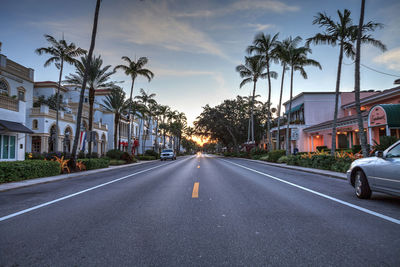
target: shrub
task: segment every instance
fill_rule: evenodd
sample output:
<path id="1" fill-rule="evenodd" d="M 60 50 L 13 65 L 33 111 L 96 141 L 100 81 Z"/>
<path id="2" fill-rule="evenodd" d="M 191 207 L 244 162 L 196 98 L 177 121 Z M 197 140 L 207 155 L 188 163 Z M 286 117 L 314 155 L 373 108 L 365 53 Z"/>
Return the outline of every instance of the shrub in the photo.
<path id="1" fill-rule="evenodd" d="M 319 151 L 323 151 L 321 150 L 326 151 L 328 150 L 328 147 L 326 146 L 318 146 L 315 148 Z"/>
<path id="2" fill-rule="evenodd" d="M 132 156 L 127 152 L 123 152 L 120 158 L 120 160 L 122 160 L 126 162 L 127 163 L 132 163 L 137 162 L 136 158 L 135 158 Z"/>
<path id="3" fill-rule="evenodd" d="M 102 168 L 106 168 L 109 166 L 110 160 L 107 158 L 88 159 L 86 159 L 86 158 L 84 159 L 79 159 L 78 161 L 83 163 L 86 167 L 87 170 L 97 169 Z"/>
<path id="4" fill-rule="evenodd" d="M 288 156 L 281 156 L 277 161 L 277 163 L 287 163 L 288 161 Z"/>
<path id="5" fill-rule="evenodd" d="M 265 161 L 269 161 L 269 155 L 265 155 L 261 157 L 260 158 L 259 160 Z"/>
<path id="6" fill-rule="evenodd" d="M 107 150 L 106 156 L 110 158 L 111 159 L 117 159 L 117 160 L 121 159 L 121 157 L 123 153 L 124 152 L 117 149 L 113 149 L 108 151 Z"/>
<path id="7" fill-rule="evenodd" d="M 82 151 L 79 151 L 77 157 L 78 159 L 82 159 L 86 158 L 86 156 L 84 152 L 85 151 L 80 150 Z"/>
<path id="8" fill-rule="evenodd" d="M 375 150 L 379 151 L 383 151 L 385 150 L 393 144 L 398 140 L 395 136 L 381 136 L 379 140 L 379 144 L 374 140 L 375 145 L 374 148 Z"/>
<path id="9" fill-rule="evenodd" d="M 111 159 L 110 161 L 110 165 L 122 165 L 126 164 L 126 161 L 122 160 Z"/>
<path id="10" fill-rule="evenodd" d="M 353 145 L 352 150 L 353 153 L 357 153 L 361 151 L 362 150 L 361 145 Z"/>
<path id="11" fill-rule="evenodd" d="M 275 150 L 268 152 L 268 161 L 273 162 L 277 162 L 279 158 L 285 155 L 286 153 L 286 151 L 284 150 Z"/>
<path id="12" fill-rule="evenodd" d="M 8 182 L 17 181 L 35 178 L 52 176 L 60 174 L 60 164 L 54 161 L 34 160 L 26 160 L 24 161 L 0 162 L 0 183 Z"/>
<path id="13" fill-rule="evenodd" d="M 92 152 L 90 156 L 90 158 L 99 158 L 99 156 L 97 152 Z M 85 155 L 88 157 L 89 157 L 89 154 Z"/>
<path id="14" fill-rule="evenodd" d="M 156 158 L 156 160 L 159 156 L 159 155 L 156 151 L 152 150 L 146 150 L 144 154 L 144 155 L 148 156 L 152 156 Z M 180 153 L 179 155 L 181 155 Z"/>
<path id="15" fill-rule="evenodd" d="M 264 155 L 268 153 L 269 152 L 264 149 L 258 147 L 254 147 L 250 150 L 250 154 L 252 157 L 256 155 Z"/>
<path id="16" fill-rule="evenodd" d="M 143 155 L 139 155 L 136 157 L 140 160 L 146 161 L 149 160 L 156 160 L 156 157 L 152 156 Z"/>
<path id="17" fill-rule="evenodd" d="M 45 156 L 43 154 L 34 152 L 32 153 L 25 153 L 25 159 L 28 160 L 44 160 L 45 158 Z"/>

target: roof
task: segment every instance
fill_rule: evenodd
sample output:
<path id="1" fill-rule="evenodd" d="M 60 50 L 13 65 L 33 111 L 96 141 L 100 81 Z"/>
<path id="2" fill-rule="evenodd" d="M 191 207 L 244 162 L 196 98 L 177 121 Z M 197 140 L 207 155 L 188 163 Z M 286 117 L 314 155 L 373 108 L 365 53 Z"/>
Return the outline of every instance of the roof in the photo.
<path id="1" fill-rule="evenodd" d="M 331 128 L 333 123 L 333 119 L 329 121 L 324 122 L 302 129 L 306 132 L 310 132 L 317 131 L 329 128 Z M 342 126 L 356 123 L 357 119 L 357 114 L 340 118 L 337 118 L 337 127 L 342 127 Z M 368 116 L 368 112 L 366 111 L 362 113 L 363 119 L 364 120 L 366 120 Z"/>
<path id="2" fill-rule="evenodd" d="M 363 98 L 360 100 L 360 104 L 365 104 L 369 102 L 376 101 L 386 98 L 388 98 L 395 94 L 400 94 L 400 86 L 393 88 L 384 90 L 381 92 L 379 92 L 370 96 Z M 355 101 L 352 102 L 345 105 L 342 105 L 342 108 L 347 109 L 345 108 L 355 107 Z"/>
<path id="3" fill-rule="evenodd" d="M 335 92 L 303 92 L 299 94 L 292 98 L 292 102 L 298 98 L 304 95 L 322 94 L 335 94 Z M 287 100 L 287 101 L 282 104 L 285 105 L 291 101 L 289 100 Z"/>
<path id="4" fill-rule="evenodd" d="M 385 110 L 387 122 L 388 127 L 392 128 L 393 127 L 400 127 L 400 104 L 379 104 L 370 109 L 372 111 L 374 107 L 380 106 L 381 107 Z"/>
<path id="5" fill-rule="evenodd" d="M 9 121 L 4 120 L 0 120 L 0 131 L 18 132 L 23 133 L 30 133 L 28 134 L 35 133 L 21 123 Z"/>
<path id="6" fill-rule="evenodd" d="M 57 83 L 53 81 L 43 81 L 39 82 L 35 82 L 34 85 L 35 88 L 41 87 L 44 88 L 42 87 L 47 87 L 58 88 L 58 83 Z M 68 92 L 68 89 L 61 85 L 60 89 L 66 92 L 67 90 Z"/>

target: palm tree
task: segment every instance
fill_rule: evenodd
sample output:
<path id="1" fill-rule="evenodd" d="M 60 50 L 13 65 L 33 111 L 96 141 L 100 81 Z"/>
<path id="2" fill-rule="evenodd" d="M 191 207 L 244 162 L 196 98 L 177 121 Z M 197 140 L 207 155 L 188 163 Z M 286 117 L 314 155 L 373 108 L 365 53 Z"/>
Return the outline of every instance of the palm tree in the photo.
<path id="1" fill-rule="evenodd" d="M 290 95 L 288 115 L 286 134 L 286 154 L 289 155 L 291 151 L 290 146 L 290 137 L 289 133 L 291 118 L 292 101 L 293 95 L 293 75 L 295 71 L 299 71 L 301 75 L 304 79 L 308 78 L 307 74 L 304 69 L 305 66 L 314 66 L 318 67 L 322 70 L 320 63 L 312 59 L 307 58 L 307 54 L 312 52 L 310 48 L 307 46 L 296 47 L 296 45 L 291 45 L 289 52 L 289 60 L 288 64 L 290 67 L 291 72 Z M 301 39 L 299 36 L 294 39 L 299 38 Z"/>
<path id="2" fill-rule="evenodd" d="M 58 147 L 59 125 L 59 116 L 60 96 L 60 92 L 61 82 L 64 65 L 64 63 L 74 64 L 76 61 L 75 57 L 82 55 L 86 53 L 86 51 L 78 47 L 73 43 L 68 44 L 64 39 L 58 41 L 53 37 L 49 35 L 44 35 L 46 40 L 52 45 L 49 47 L 44 47 L 36 49 L 35 52 L 39 55 L 45 54 L 49 54 L 50 58 L 44 63 L 44 67 L 47 67 L 53 63 L 54 63 L 59 70 L 59 78 L 57 91 L 56 114 L 56 132 L 55 136 L 56 140 L 54 143 L 54 148 L 57 153 L 58 151 Z"/>
<path id="3" fill-rule="evenodd" d="M 262 56 L 263 60 L 266 65 L 268 84 L 268 98 L 267 102 L 269 103 L 268 107 L 267 114 L 271 114 L 269 109 L 271 101 L 271 77 L 275 79 L 277 78 L 277 73 L 273 71 L 270 71 L 271 62 L 276 62 L 277 60 L 275 49 L 279 41 L 277 41 L 279 33 L 278 33 L 273 36 L 269 35 L 270 34 L 265 35 L 264 33 L 258 33 L 255 37 L 252 45 L 247 48 L 247 52 L 250 54 L 254 52 L 258 55 Z M 268 146 L 269 150 L 271 146 L 270 120 L 268 117 L 267 119 Z"/>
<path id="4" fill-rule="evenodd" d="M 334 46 L 339 45 L 339 56 L 337 74 L 335 96 L 335 108 L 332 129 L 332 145 L 331 154 L 334 155 L 336 147 L 336 132 L 338 111 L 340 88 L 341 71 L 343 56 L 344 52 L 347 57 L 354 59 L 355 56 L 353 43 L 354 43 L 357 35 L 357 26 L 352 24 L 352 20 L 350 17 L 351 13 L 349 10 L 345 9 L 343 13 L 339 10 L 337 11 L 339 19 L 339 21 L 335 22 L 325 13 L 319 13 L 314 18 L 313 24 L 317 24 L 326 29 L 321 33 L 317 33 L 314 37 L 308 38 L 306 44 L 313 43 L 317 45 L 322 44 L 328 44 Z M 368 35 L 361 36 L 361 43 L 370 43 L 384 50 L 387 48 L 379 41 L 374 39 Z M 369 22 L 364 25 L 364 30 L 372 31 L 378 27 L 382 27 L 382 25 L 378 23 Z"/>
<path id="5" fill-rule="evenodd" d="M 132 82 L 131 86 L 130 97 L 129 99 L 132 103 L 133 90 L 135 81 L 138 76 L 143 76 L 147 78 L 150 83 L 151 80 L 154 76 L 153 72 L 143 67 L 148 63 L 148 59 L 145 57 L 140 57 L 136 62 L 131 60 L 128 56 L 124 56 L 121 58 L 129 64 L 125 65 L 117 65 L 114 69 L 114 70 L 121 69 L 123 70 L 125 74 L 131 77 Z M 132 150 L 131 135 L 131 121 L 129 118 L 128 139 L 128 150 L 130 154 Z M 131 110 L 131 106 L 129 106 L 129 112 L 128 110 L 129 117 L 130 119 Z"/>
<path id="6" fill-rule="evenodd" d="M 159 107 L 159 111 L 160 117 L 161 115 L 159 129 L 162 130 L 163 140 L 163 150 L 165 147 L 166 138 L 166 134 L 167 126 L 166 121 L 168 114 L 168 113 L 170 110 L 169 106 L 164 105 L 160 105 Z"/>
<path id="7" fill-rule="evenodd" d="M 289 62 L 290 58 L 290 54 L 289 52 L 292 46 L 293 47 L 297 47 L 298 43 L 302 40 L 301 39 L 298 35 L 296 38 L 292 39 L 292 37 L 290 37 L 282 41 L 278 42 L 277 46 L 276 47 L 276 55 L 280 62 L 281 62 L 282 68 L 281 82 L 280 93 L 278 108 L 277 112 L 278 117 L 277 130 L 277 149 L 280 149 L 280 126 L 282 99 L 283 91 L 284 79 L 286 70 L 288 70 L 287 66 Z"/>
<path id="8" fill-rule="evenodd" d="M 71 155 L 71 159 L 69 163 L 71 167 L 75 167 L 75 161 L 77 148 L 80 134 L 80 127 L 82 114 L 84 95 L 85 90 L 87 81 L 88 73 L 88 69 L 85 69 L 85 71 L 82 83 L 79 102 L 77 115 L 77 119 L 75 135 L 72 152 Z M 91 40 L 91 44 L 89 49 L 88 58 L 88 65 L 90 65 L 90 61 L 91 61 L 95 44 L 97 29 L 98 19 L 101 1 L 102 0 L 97 0 L 96 3 L 92 33 Z"/>
<path id="9" fill-rule="evenodd" d="M 251 142 L 254 143 L 254 103 L 256 88 L 256 84 L 259 78 L 266 78 L 268 74 L 263 72 L 267 66 L 263 62 L 262 57 L 257 55 L 252 57 L 245 57 L 245 64 L 240 65 L 236 67 L 236 71 L 239 72 L 241 78 L 244 78 L 240 84 L 240 88 L 244 86 L 244 85 L 248 83 L 253 82 L 253 91 L 251 105 L 251 116 L 250 120 L 251 128 Z"/>
<path id="10" fill-rule="evenodd" d="M 144 132 L 144 127 L 146 127 L 146 132 L 143 136 L 142 141 L 142 152 L 144 152 L 146 140 L 148 135 L 148 133 L 150 126 L 151 120 L 153 116 L 154 107 L 153 106 L 157 103 L 155 99 L 153 98 L 157 95 L 154 93 L 148 94 L 141 87 L 140 91 L 140 95 L 139 95 L 134 98 L 139 100 L 138 101 L 142 106 L 141 112 L 142 114 L 142 118 L 143 130 Z"/>
<path id="11" fill-rule="evenodd" d="M 91 135 L 93 128 L 93 112 L 95 95 L 95 91 L 99 89 L 105 89 L 113 87 L 115 84 L 115 82 L 109 82 L 110 77 L 116 72 L 114 71 L 109 71 L 112 65 L 103 66 L 103 61 L 100 56 L 93 56 L 90 62 L 90 66 L 88 63 L 88 57 L 81 57 L 81 60 L 76 62 L 76 70 L 75 74 L 70 74 L 70 76 L 67 76 L 64 82 L 67 83 L 78 86 L 82 85 L 83 80 L 86 67 L 88 65 L 88 70 L 87 85 L 89 88 L 89 124 L 88 129 Z M 88 150 L 89 155 L 91 155 L 92 149 L 92 141 L 89 137 Z"/>
<path id="12" fill-rule="evenodd" d="M 108 95 L 107 94 L 101 105 L 105 110 L 109 112 L 114 113 L 114 149 L 118 149 L 118 141 L 117 139 L 119 130 L 118 129 L 122 112 L 126 109 L 126 104 L 127 106 L 128 101 L 125 101 L 125 92 L 119 87 L 114 87 Z"/>

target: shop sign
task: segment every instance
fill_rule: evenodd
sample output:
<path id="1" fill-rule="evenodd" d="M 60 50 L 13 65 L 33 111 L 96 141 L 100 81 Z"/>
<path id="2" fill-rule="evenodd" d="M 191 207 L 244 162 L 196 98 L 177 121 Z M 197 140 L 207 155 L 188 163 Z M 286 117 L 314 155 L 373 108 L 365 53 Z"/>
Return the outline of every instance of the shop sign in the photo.
<path id="1" fill-rule="evenodd" d="M 370 112 L 369 121 L 370 119 L 369 125 L 370 127 L 387 124 L 385 113 L 382 107 L 378 106 L 377 106 Z"/>
<path id="2" fill-rule="evenodd" d="M 296 141 L 294 140 L 298 140 L 299 136 L 299 129 L 292 128 L 291 131 L 291 140 Z"/>

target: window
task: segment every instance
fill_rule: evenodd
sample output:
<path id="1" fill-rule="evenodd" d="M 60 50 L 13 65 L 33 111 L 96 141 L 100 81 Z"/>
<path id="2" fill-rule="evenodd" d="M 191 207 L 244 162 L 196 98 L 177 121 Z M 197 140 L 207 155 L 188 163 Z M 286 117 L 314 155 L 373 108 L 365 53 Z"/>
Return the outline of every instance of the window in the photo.
<path id="1" fill-rule="evenodd" d="M 32 125 L 32 129 L 38 129 L 38 120 L 34 119 L 36 120 L 33 120 Z"/>
<path id="2" fill-rule="evenodd" d="M 400 145 L 397 145 L 388 152 L 387 151 L 386 157 L 390 158 L 399 157 L 400 159 Z"/>
<path id="3" fill-rule="evenodd" d="M 25 92 L 21 91 L 18 91 L 18 100 L 23 101 L 25 101 Z"/>
<path id="4" fill-rule="evenodd" d="M 84 102 L 87 103 L 88 103 L 88 98 L 85 97 Z"/>
<path id="5" fill-rule="evenodd" d="M 0 95 L 8 95 L 9 91 L 8 92 L 8 87 L 7 83 L 3 80 L 0 80 Z"/>
<path id="6" fill-rule="evenodd" d="M 32 139 L 32 152 L 39 153 L 41 152 L 41 137 L 39 136 L 33 136 Z"/>
<path id="7" fill-rule="evenodd" d="M 16 150 L 15 152 L 16 145 L 15 143 L 16 139 L 15 136 L 4 135 L 0 135 L 0 158 L 3 159 L 15 159 Z"/>

